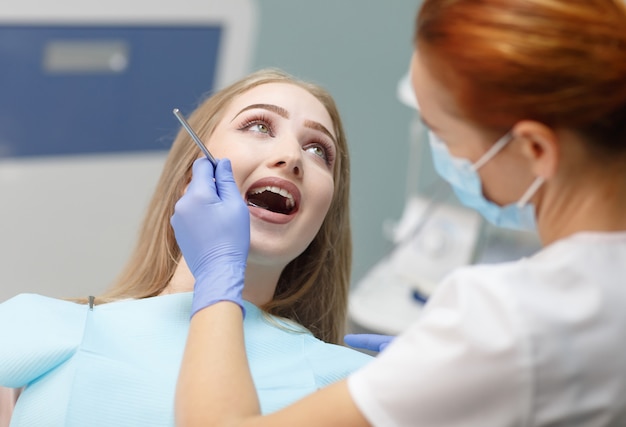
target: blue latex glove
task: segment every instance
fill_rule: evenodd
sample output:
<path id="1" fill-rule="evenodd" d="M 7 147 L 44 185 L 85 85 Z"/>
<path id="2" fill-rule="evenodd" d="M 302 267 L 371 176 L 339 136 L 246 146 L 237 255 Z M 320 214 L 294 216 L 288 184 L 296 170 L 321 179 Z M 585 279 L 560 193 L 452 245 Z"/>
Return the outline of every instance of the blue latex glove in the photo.
<path id="1" fill-rule="evenodd" d="M 219 160 L 215 169 L 206 158 L 199 158 L 194 162 L 192 171 L 193 175 L 186 192 L 177 202 L 171 221 L 177 242 L 188 265 L 195 279 L 192 314 L 219 301 L 227 300 L 237 303 L 244 310 L 241 294 L 243 289 L 246 264 L 250 242 L 250 220 L 248 208 L 240 193 L 233 176 L 230 162 L 227 158 Z"/>
<path id="2" fill-rule="evenodd" d="M 380 352 L 395 338 L 394 336 L 374 334 L 349 334 L 344 336 L 345 343 L 352 347 L 364 349 L 372 351 Z"/>

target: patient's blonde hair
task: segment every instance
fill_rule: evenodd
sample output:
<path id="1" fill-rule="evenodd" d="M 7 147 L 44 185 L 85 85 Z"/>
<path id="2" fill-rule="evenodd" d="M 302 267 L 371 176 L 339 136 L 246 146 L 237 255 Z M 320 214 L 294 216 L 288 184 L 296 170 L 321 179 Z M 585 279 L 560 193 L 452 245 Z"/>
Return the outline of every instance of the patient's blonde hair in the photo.
<path id="1" fill-rule="evenodd" d="M 286 73 L 275 69 L 265 69 L 253 73 L 207 98 L 190 116 L 188 121 L 202 139 L 207 141 L 222 118 L 224 111 L 234 98 L 257 86 L 270 83 L 287 83 L 301 87 L 317 98 L 325 107 L 333 122 L 337 143 L 337 156 L 334 166 L 334 195 L 327 215 L 319 231 L 306 250 L 285 267 L 280 277 L 273 300 L 261 308 L 266 312 L 298 322 L 323 341 L 341 343 L 346 315 L 352 252 L 349 216 L 349 162 L 347 142 L 336 104 L 328 92 L 319 86 L 298 80 Z M 159 295 L 170 282 L 181 256 L 170 222 L 174 207 L 191 177 L 192 162 L 202 154 L 185 131 L 181 129 L 177 134 L 167 158 L 162 173 L 141 228 L 137 245 L 128 263 L 111 288 L 98 298 L 99 302 L 108 302 L 128 298 L 145 298 Z"/>

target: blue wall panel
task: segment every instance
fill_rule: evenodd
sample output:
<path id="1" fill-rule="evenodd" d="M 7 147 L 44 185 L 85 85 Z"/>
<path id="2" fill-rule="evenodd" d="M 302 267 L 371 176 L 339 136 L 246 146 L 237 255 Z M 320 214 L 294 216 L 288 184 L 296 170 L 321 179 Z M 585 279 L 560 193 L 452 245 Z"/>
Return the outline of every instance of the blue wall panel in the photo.
<path id="1" fill-rule="evenodd" d="M 207 93 L 213 89 L 221 32 L 221 27 L 201 26 L 64 26 L 4 26 L 0 27 L 0 157 L 21 157 L 152 150 L 167 150 L 179 125 L 170 111 L 177 106 L 187 115 Z M 120 43 L 128 48 L 128 65 L 120 72 L 49 70 L 43 62 L 51 44 L 77 42 L 94 43 Z"/>

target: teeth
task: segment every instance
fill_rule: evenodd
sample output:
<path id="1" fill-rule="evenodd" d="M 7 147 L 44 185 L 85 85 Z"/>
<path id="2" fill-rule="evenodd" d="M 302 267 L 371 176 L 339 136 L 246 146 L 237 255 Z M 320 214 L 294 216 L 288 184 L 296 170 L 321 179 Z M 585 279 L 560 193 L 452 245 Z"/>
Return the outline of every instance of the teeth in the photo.
<path id="1" fill-rule="evenodd" d="M 295 206 L 295 202 L 294 198 L 287 190 L 274 186 L 265 186 L 263 187 L 259 187 L 254 189 L 249 192 L 251 194 L 257 194 L 261 193 L 265 191 L 269 191 L 282 196 L 287 199 L 286 203 L 286 207 L 290 209 Z"/>

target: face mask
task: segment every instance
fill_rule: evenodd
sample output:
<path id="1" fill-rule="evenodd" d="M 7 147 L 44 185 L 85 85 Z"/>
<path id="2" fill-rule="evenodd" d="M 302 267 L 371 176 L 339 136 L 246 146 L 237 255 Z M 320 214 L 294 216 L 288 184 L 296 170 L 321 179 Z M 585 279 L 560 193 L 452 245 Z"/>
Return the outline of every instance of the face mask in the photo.
<path id="1" fill-rule="evenodd" d="M 528 203 L 532 197 L 545 180 L 541 177 L 537 177 L 517 203 L 500 206 L 486 199 L 482 192 L 482 184 L 477 170 L 485 164 L 493 157 L 507 144 L 511 141 L 512 137 L 508 134 L 498 140 L 478 161 L 473 164 L 466 159 L 453 157 L 449 152 L 444 142 L 438 139 L 434 133 L 429 132 L 429 139 L 435 168 L 441 177 L 451 185 L 456 195 L 464 205 L 477 211 L 491 223 L 500 227 L 524 230 L 534 230 L 536 226 L 535 221 L 535 210 L 533 205 Z"/>

